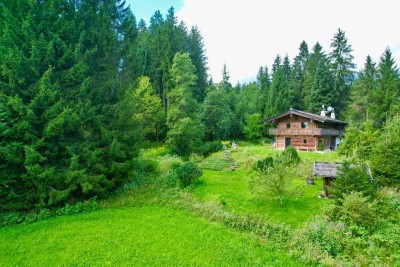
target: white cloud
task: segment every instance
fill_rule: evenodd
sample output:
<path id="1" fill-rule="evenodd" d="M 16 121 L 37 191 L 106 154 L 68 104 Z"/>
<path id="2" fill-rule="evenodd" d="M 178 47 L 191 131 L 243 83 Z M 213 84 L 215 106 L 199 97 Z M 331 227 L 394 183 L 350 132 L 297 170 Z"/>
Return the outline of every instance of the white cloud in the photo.
<path id="1" fill-rule="evenodd" d="M 349 43 L 353 46 L 355 59 L 358 69 L 363 66 L 366 57 L 369 53 L 376 62 L 387 47 L 396 48 L 400 43 L 400 29 L 398 21 L 398 12 L 400 5 L 397 0 L 364 1 L 344 0 L 279 0 L 270 1 L 264 0 L 184 0 L 184 6 L 177 14 L 179 19 L 185 21 L 189 26 L 197 25 L 203 35 L 209 61 L 210 73 L 215 81 L 220 81 L 223 64 L 226 63 L 231 76 L 231 82 L 244 81 L 255 77 L 260 66 L 271 65 L 277 53 L 284 57 L 287 53 L 291 60 L 296 55 L 301 41 L 305 40 L 308 44 L 310 49 L 318 40 L 323 47 L 324 51 L 330 51 L 330 42 L 338 28 L 345 30 Z M 400 55 L 399 49 L 393 49 L 396 62 L 399 63 Z"/>

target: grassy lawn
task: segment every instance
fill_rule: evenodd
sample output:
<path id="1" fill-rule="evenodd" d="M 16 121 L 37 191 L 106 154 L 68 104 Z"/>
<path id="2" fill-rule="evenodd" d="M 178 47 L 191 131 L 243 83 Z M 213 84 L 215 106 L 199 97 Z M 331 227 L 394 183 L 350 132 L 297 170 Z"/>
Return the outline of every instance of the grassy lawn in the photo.
<path id="1" fill-rule="evenodd" d="M 238 151 L 231 151 L 230 155 L 234 162 L 238 163 L 239 169 L 235 171 L 231 171 L 227 168 L 221 171 L 209 170 L 204 170 L 204 175 L 200 178 L 201 184 L 193 190 L 194 195 L 201 200 L 208 201 L 215 201 L 220 203 L 224 203 L 227 209 L 241 214 L 262 215 L 266 215 L 278 222 L 283 222 L 295 227 L 301 226 L 307 220 L 320 212 L 321 207 L 325 205 L 327 201 L 317 197 L 322 191 L 322 181 L 318 178 L 315 185 L 307 186 L 305 180 L 295 180 L 294 183 L 304 189 L 304 194 L 300 197 L 291 197 L 286 199 L 282 208 L 277 200 L 267 199 L 258 199 L 251 193 L 249 183 L 252 176 L 257 175 L 252 169 L 253 163 L 267 156 L 273 156 L 277 151 L 271 150 L 269 145 L 256 145 L 248 143 L 239 143 L 240 147 Z M 312 162 L 317 161 L 322 161 L 333 162 L 341 160 L 338 155 L 334 152 L 323 153 L 319 152 L 299 152 L 302 161 L 307 163 L 307 167 L 312 174 Z M 207 160 L 214 158 L 223 158 L 223 152 L 217 152 L 210 156 Z"/>
<path id="2" fill-rule="evenodd" d="M 316 185 L 307 186 L 303 180 L 297 180 L 294 182 L 300 185 L 304 185 L 304 192 L 303 196 L 296 198 L 291 198 L 284 200 L 284 207 L 280 206 L 277 200 L 267 199 L 262 200 L 254 197 L 251 192 L 249 187 L 249 183 L 252 174 L 246 170 L 242 170 L 232 171 L 228 170 L 218 171 L 204 170 L 204 175 L 200 178 L 201 184 L 194 191 L 195 196 L 204 201 L 216 201 L 222 203 L 226 203 L 225 206 L 228 210 L 242 214 L 261 215 L 266 215 L 277 222 L 283 222 L 295 227 L 302 225 L 308 219 L 319 213 L 321 208 L 327 201 L 317 197 L 322 188 L 322 180 L 316 180 Z"/>
<path id="3" fill-rule="evenodd" d="M 210 223 L 204 219 L 189 214 L 183 211 L 157 206 L 133 207 L 135 208 L 104 209 L 84 214 L 63 216 L 58 218 L 53 218 L 27 225 L 22 225 L 0 229 L 0 266 L 7 266 L 302 266 L 284 251 L 277 248 L 272 244 L 262 242 L 250 234 L 237 232 L 226 228 L 218 224 Z"/>

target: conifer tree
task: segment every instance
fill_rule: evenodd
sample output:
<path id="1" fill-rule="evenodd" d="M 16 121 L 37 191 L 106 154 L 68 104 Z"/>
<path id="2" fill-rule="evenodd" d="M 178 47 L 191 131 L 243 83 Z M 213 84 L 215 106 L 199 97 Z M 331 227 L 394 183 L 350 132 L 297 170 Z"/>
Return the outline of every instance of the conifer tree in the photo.
<path id="1" fill-rule="evenodd" d="M 306 60 L 305 73 L 304 82 L 303 95 L 304 97 L 303 104 L 306 111 L 311 111 L 309 108 L 314 105 L 311 104 L 312 100 L 311 91 L 312 93 L 312 87 L 314 83 L 315 76 L 321 57 L 326 57 L 323 51 L 322 50 L 322 46 L 317 42 L 313 47 L 309 57 L 307 61 Z"/>
<path id="2" fill-rule="evenodd" d="M 333 104 L 337 110 L 343 111 L 349 96 L 349 89 L 354 79 L 354 74 L 353 74 L 355 66 L 353 62 L 352 47 L 348 44 L 348 40 L 346 36 L 345 37 L 345 32 L 338 28 L 338 32 L 334 36 L 331 43 L 331 48 L 334 50 L 330 53 L 331 67 L 333 72 L 334 78 L 334 89 L 336 98 Z"/>
<path id="3" fill-rule="evenodd" d="M 223 65 L 222 73 L 222 77 L 221 86 L 224 88 L 222 89 L 228 90 L 232 89 L 232 84 L 230 82 L 230 77 L 229 72 L 227 68 L 226 64 Z"/>
<path id="4" fill-rule="evenodd" d="M 396 65 L 391 52 L 389 48 L 387 48 L 381 57 L 378 68 L 377 77 L 377 88 L 372 91 L 371 98 L 372 102 L 371 107 L 371 115 L 373 119 L 376 126 L 381 126 L 391 114 L 395 114 L 399 111 L 400 83 L 399 70 Z"/>
<path id="5" fill-rule="evenodd" d="M 370 56 L 368 55 L 363 69 L 359 72 L 357 80 L 353 84 L 351 88 L 350 102 L 347 109 L 347 114 L 346 118 L 353 123 L 361 123 L 365 121 L 370 111 L 371 106 L 372 102 L 372 96 L 373 92 L 377 89 L 377 72 L 375 64 L 372 60 Z"/>
<path id="6" fill-rule="evenodd" d="M 306 71 L 306 63 L 309 57 L 308 45 L 304 40 L 300 45 L 299 50 L 299 54 L 295 57 L 292 69 L 290 80 L 290 85 L 294 100 L 292 104 L 292 108 L 303 110 L 304 108 L 304 86 Z"/>
<path id="7" fill-rule="evenodd" d="M 322 57 L 319 59 L 315 75 L 314 76 L 314 80 L 310 92 L 307 110 L 314 113 L 318 114 L 320 110 L 322 105 L 328 106 L 332 106 L 336 99 L 335 94 L 333 88 L 333 76 L 331 72 L 328 59 L 324 56 L 320 56 Z"/>
<path id="8" fill-rule="evenodd" d="M 189 34 L 188 43 L 188 48 L 190 55 L 190 57 L 196 69 L 196 75 L 198 78 L 196 82 L 196 90 L 194 94 L 197 101 L 201 103 L 204 101 L 206 94 L 206 90 L 208 77 L 207 70 L 208 70 L 207 63 L 207 57 L 205 53 L 204 42 L 203 44 L 203 39 L 197 27 L 192 27 Z"/>

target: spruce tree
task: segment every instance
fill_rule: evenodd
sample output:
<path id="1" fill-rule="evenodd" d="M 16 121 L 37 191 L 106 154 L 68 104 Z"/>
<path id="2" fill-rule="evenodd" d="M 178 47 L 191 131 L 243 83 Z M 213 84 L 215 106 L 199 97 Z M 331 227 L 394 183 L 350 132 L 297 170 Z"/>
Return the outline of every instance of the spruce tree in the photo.
<path id="1" fill-rule="evenodd" d="M 336 99 L 335 93 L 333 89 L 334 87 L 334 82 L 332 72 L 331 72 L 328 59 L 322 55 L 318 62 L 317 68 L 314 76 L 314 80 L 311 88 L 309 98 L 307 110 L 314 113 L 318 114 L 320 110 L 322 105 L 329 106 L 333 106 L 333 104 Z"/>
<path id="2" fill-rule="evenodd" d="M 381 57 L 378 68 L 377 77 L 377 87 L 372 91 L 371 98 L 372 103 L 371 106 L 371 115 L 374 121 L 374 124 L 379 127 L 379 126 L 383 125 L 389 115 L 397 113 L 399 109 L 400 85 L 400 77 L 399 70 L 396 65 L 391 52 L 389 48 L 387 48 Z"/>
<path id="3" fill-rule="evenodd" d="M 196 82 L 196 91 L 193 93 L 198 102 L 202 103 L 204 101 L 206 94 L 206 90 L 208 77 L 207 70 L 208 70 L 207 63 L 207 57 L 205 53 L 205 49 L 202 36 L 201 36 L 200 32 L 197 27 L 192 27 L 189 34 L 188 43 L 188 48 L 190 55 L 190 57 L 196 69 L 196 75 L 198 78 Z"/>
<path id="4" fill-rule="evenodd" d="M 290 80 L 290 87 L 293 94 L 293 98 L 294 100 L 292 104 L 292 108 L 303 110 L 304 108 L 304 86 L 306 71 L 306 63 L 309 57 L 308 45 L 304 40 L 300 45 L 299 50 L 299 54 L 295 57 L 292 69 Z"/>
<path id="5" fill-rule="evenodd" d="M 331 43 L 331 48 L 334 50 L 330 53 L 331 67 L 334 77 L 334 89 L 336 98 L 334 103 L 332 103 L 337 110 L 342 111 L 345 109 L 349 95 L 349 89 L 354 79 L 354 74 L 353 74 L 355 66 L 353 62 L 354 56 L 350 53 L 353 51 L 351 45 L 348 44 L 348 40 L 346 36 L 345 37 L 345 32 L 338 28 L 338 32 L 334 36 Z"/>
<path id="6" fill-rule="evenodd" d="M 307 61 L 306 62 L 305 70 L 304 85 L 303 92 L 304 100 L 303 105 L 306 111 L 310 111 L 311 113 L 310 107 L 313 106 L 312 101 L 312 97 L 311 95 L 315 77 L 319 63 L 319 62 L 322 57 L 326 57 L 323 51 L 322 50 L 322 46 L 317 42 L 313 47 L 309 57 Z"/>
<path id="7" fill-rule="evenodd" d="M 377 72 L 375 64 L 372 60 L 370 56 L 368 55 L 363 69 L 359 72 L 357 80 L 353 84 L 351 88 L 350 102 L 347 108 L 346 114 L 347 112 L 346 118 L 353 123 L 361 123 L 365 121 L 368 116 L 368 113 L 370 113 L 371 105 L 373 102 L 372 95 L 377 88 Z"/>

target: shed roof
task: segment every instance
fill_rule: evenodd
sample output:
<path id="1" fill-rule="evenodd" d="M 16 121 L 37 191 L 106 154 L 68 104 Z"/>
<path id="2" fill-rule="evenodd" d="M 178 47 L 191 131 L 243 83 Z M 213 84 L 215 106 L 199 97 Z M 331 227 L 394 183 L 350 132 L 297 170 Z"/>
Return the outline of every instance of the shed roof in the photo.
<path id="1" fill-rule="evenodd" d="M 314 162 L 314 165 L 313 170 L 314 176 L 318 176 L 334 178 L 336 177 L 338 173 L 338 168 L 342 167 L 342 163 L 319 162 Z M 354 167 L 356 166 L 365 168 L 365 170 L 369 176 L 372 181 L 374 179 L 373 178 L 371 170 L 367 162 L 362 164 L 350 164 L 350 167 Z"/>
<path id="2" fill-rule="evenodd" d="M 324 123 L 326 122 L 330 123 L 339 124 L 348 124 L 345 122 L 340 120 L 329 118 L 331 117 L 322 116 L 315 114 L 303 111 L 297 110 L 291 108 L 290 110 L 279 115 L 269 118 L 264 121 L 264 123 L 269 122 L 274 122 L 279 119 L 286 116 L 294 114 L 299 116 L 307 118 Z"/>
<path id="3" fill-rule="evenodd" d="M 337 175 L 337 169 L 339 166 L 340 168 L 342 164 L 338 163 L 320 162 L 314 162 L 314 166 L 313 170 L 314 172 L 314 176 L 332 177 L 336 177 Z"/>

